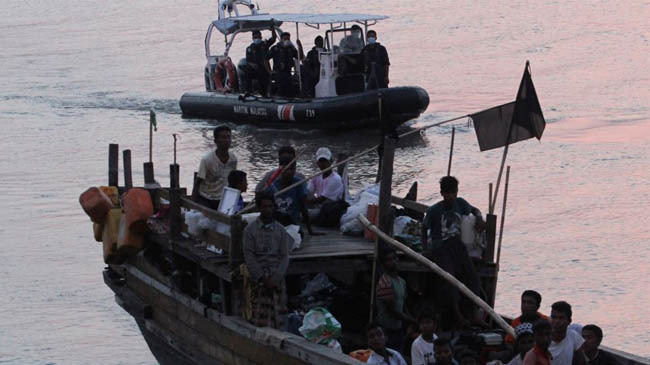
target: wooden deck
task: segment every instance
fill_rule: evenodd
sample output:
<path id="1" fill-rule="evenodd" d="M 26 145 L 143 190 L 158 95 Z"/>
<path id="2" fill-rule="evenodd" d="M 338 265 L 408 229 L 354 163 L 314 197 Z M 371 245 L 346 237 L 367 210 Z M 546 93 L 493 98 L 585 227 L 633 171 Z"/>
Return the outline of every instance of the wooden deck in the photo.
<path id="1" fill-rule="evenodd" d="M 374 243 L 361 237 L 354 237 L 342 235 L 338 229 L 331 229 L 314 227 L 314 231 L 327 233 L 325 235 L 319 236 L 311 236 L 306 234 L 300 247 L 290 253 L 290 259 L 296 259 L 330 257 L 374 255 Z"/>

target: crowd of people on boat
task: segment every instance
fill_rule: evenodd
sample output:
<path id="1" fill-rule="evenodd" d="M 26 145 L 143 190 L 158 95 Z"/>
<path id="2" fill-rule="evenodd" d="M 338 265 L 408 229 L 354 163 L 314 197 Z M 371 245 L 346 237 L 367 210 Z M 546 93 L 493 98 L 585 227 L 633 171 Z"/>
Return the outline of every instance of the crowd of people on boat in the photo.
<path id="1" fill-rule="evenodd" d="M 271 31 L 272 37 L 264 41 L 261 30 L 252 31 L 252 42 L 246 49 L 245 65 L 239 65 L 240 71 L 243 75 L 241 82 L 244 91 L 254 92 L 263 96 L 274 95 L 285 97 L 315 97 L 315 88 L 319 81 L 321 73 L 320 60 L 320 53 L 324 52 L 324 38 L 320 35 L 314 38 L 314 45 L 305 56 L 301 41 L 296 39 L 296 45 L 292 44 L 290 32 L 284 32 L 280 33 L 280 41 L 276 43 L 277 37 L 276 30 L 272 26 Z M 368 90 L 388 87 L 390 62 L 386 48 L 377 41 L 377 31 L 369 30 L 366 34 L 367 43 L 363 40 L 362 29 L 357 25 L 353 25 L 350 29 L 350 34 L 342 38 L 338 46 L 333 47 L 334 51 L 338 56 L 337 66 L 339 75 L 355 74 L 364 75 L 363 87 Z"/>
<path id="2" fill-rule="evenodd" d="M 604 333 L 597 325 L 580 326 L 572 323 L 572 306 L 565 301 L 554 302 L 550 308 L 550 317 L 541 313 L 542 296 L 536 290 L 525 290 L 521 296 L 521 315 L 510 322 L 517 336 L 505 335 L 501 346 L 483 354 L 459 345 L 459 333 L 471 329 L 490 329 L 477 305 L 468 303 L 455 286 L 442 282 L 436 283 L 433 303 L 415 313 L 409 313 L 405 304 L 408 298 L 407 281 L 398 274 L 398 253 L 386 245 L 379 251 L 380 274 L 377 279 L 375 292 L 376 314 L 366 330 L 368 350 L 353 351 L 350 355 L 367 363 L 397 365 L 406 364 L 407 359 L 414 365 L 449 364 L 471 365 L 481 363 L 519 365 L 617 364 L 612 356 L 598 349 Z M 255 325 L 286 329 L 287 293 L 285 279 L 289 265 L 289 252 L 293 239 L 285 227 L 305 225 L 308 235 L 322 235 L 312 228 L 312 221 L 322 222 L 345 210 L 343 178 L 331 168 L 334 156 L 328 147 L 320 147 L 315 154 L 315 162 L 322 173 L 308 182 L 296 169 L 296 150 L 289 145 L 278 149 L 278 166 L 269 170 L 255 186 L 255 204 L 260 216 L 244 228 L 243 249 L 247 284 L 245 290 L 245 301 L 249 319 Z M 457 279 L 478 296 L 483 296 L 477 273 L 466 247 L 461 240 L 461 217 L 471 215 L 475 218 L 475 231 L 485 231 L 485 223 L 479 210 L 458 195 L 459 181 L 450 175 L 440 178 L 441 201 L 429 207 L 424 217 L 421 235 L 424 255 Z M 201 158 L 192 198 L 208 207 L 217 210 L 225 185 L 246 193 L 248 185 L 246 173 L 237 169 L 237 158 L 231 150 L 232 135 L 229 126 L 220 126 L 214 129 L 215 148 Z M 240 197 L 236 212 L 247 206 Z"/>

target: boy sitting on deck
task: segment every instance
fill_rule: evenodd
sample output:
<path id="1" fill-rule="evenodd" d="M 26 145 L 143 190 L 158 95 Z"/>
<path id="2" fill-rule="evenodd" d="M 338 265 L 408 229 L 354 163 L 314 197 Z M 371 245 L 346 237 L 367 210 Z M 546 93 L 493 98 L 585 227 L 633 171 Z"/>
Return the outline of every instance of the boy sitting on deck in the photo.
<path id="1" fill-rule="evenodd" d="M 250 312 L 251 316 L 250 322 L 258 326 L 266 326 L 278 329 L 284 329 L 284 315 L 287 310 L 287 297 L 285 281 L 285 276 L 289 262 L 288 252 L 292 239 L 281 224 L 273 219 L 275 204 L 273 196 L 267 193 L 257 193 L 256 198 L 256 205 L 260 212 L 260 216 L 252 223 L 246 226 L 243 235 L 243 250 L 246 266 L 250 280 L 245 291 L 249 297 Z"/>
<path id="2" fill-rule="evenodd" d="M 445 176 L 440 179 L 440 190 L 443 200 L 430 207 L 427 211 L 421 233 L 421 241 L 424 249 L 436 264 L 449 273 L 457 278 L 475 294 L 481 296 L 480 282 L 466 247 L 460 239 L 461 216 L 472 214 L 476 215 L 476 228 L 479 232 L 485 229 L 485 223 L 482 218 L 480 211 L 458 196 L 458 180 L 451 176 Z M 458 289 L 444 280 L 437 285 L 438 306 L 444 312 L 441 316 L 461 328 L 468 327 L 470 323 L 462 313 L 460 307 L 461 298 Z M 482 324 L 477 315 L 476 307 L 472 306 L 472 319 L 479 324 Z M 443 328 L 450 327 L 450 322 L 446 326 L 442 323 Z"/>
<path id="3" fill-rule="evenodd" d="M 404 303 L 407 296 L 407 290 L 405 280 L 397 275 L 397 267 L 398 259 L 395 251 L 391 249 L 387 249 L 381 252 L 380 258 L 384 273 L 379 279 L 376 290 L 377 308 L 377 315 L 376 320 L 378 324 L 382 326 L 386 335 L 386 341 L 389 347 L 402 351 L 404 337 L 403 322 L 415 323 L 416 321 L 405 312 Z"/>
<path id="4" fill-rule="evenodd" d="M 229 151 L 232 140 L 231 137 L 231 129 L 226 126 L 219 126 L 214 129 L 214 141 L 217 147 L 215 151 L 211 151 L 202 157 L 192 192 L 192 197 L 194 201 L 214 210 L 218 209 L 223 189 L 227 183 L 227 178 L 230 172 L 237 169 L 237 158 L 233 153 Z"/>
<path id="5" fill-rule="evenodd" d="M 240 195 L 238 201 L 236 202 L 234 212 L 235 214 L 244 208 L 244 202 L 243 198 L 241 194 L 246 193 L 248 185 L 247 180 L 247 175 L 245 172 L 238 170 L 232 170 L 228 176 L 228 187 L 236 189 L 240 191 Z"/>
<path id="6" fill-rule="evenodd" d="M 434 333 L 435 329 L 434 311 L 429 308 L 426 308 L 421 311 L 418 317 L 418 325 L 421 334 L 416 338 L 411 347 L 411 365 L 431 365 L 435 363 L 434 348 L 433 347 L 434 341 L 439 337 Z"/>
<path id="7" fill-rule="evenodd" d="M 367 332 L 367 337 L 368 347 L 373 351 L 366 362 L 367 364 L 386 365 L 406 365 L 405 361 L 399 352 L 386 347 L 386 338 L 384 337 L 384 333 L 381 326 L 375 323 L 371 323 L 368 327 Z"/>
<path id="8" fill-rule="evenodd" d="M 458 365 L 458 363 L 453 357 L 453 350 L 452 345 L 449 339 L 445 338 L 439 338 L 434 341 L 434 354 L 436 361 L 432 364 L 437 365 Z"/>

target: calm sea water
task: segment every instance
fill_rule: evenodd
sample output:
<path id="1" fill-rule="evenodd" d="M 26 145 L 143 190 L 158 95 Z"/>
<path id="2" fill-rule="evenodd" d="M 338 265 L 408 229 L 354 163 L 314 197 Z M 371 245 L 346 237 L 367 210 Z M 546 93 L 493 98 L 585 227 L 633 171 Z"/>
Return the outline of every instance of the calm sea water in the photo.
<path id="1" fill-rule="evenodd" d="M 512 166 L 496 308 L 503 314 L 517 314 L 520 291 L 533 287 L 543 294 L 542 311 L 548 313 L 552 302 L 565 299 L 574 306 L 574 322 L 599 324 L 605 331 L 604 344 L 642 355 L 650 355 L 649 268 L 650 208 L 650 86 L 649 3 L 642 1 L 506 1 L 494 2 L 446 1 L 372 2 L 357 0 L 329 2 L 326 9 L 321 1 L 261 1 L 261 8 L 287 12 L 364 12 L 386 14 L 392 18 L 375 27 L 391 55 L 391 85 L 421 85 L 431 96 L 430 109 L 412 125 L 421 126 L 513 100 L 526 59 L 531 61 L 533 78 L 548 124 L 542 142 L 531 140 L 511 146 L 507 164 Z M 182 183 L 187 187 L 201 155 L 211 148 L 210 135 L 215 122 L 181 119 L 177 102 L 183 91 L 203 89 L 203 37 L 209 21 L 216 17 L 216 2 L 56 0 L 49 2 L 5 0 L 0 4 L 0 118 L 1 122 L 0 189 L 0 364 L 151 364 L 155 362 L 131 317 L 115 304 L 111 291 L 103 285 L 101 247 L 92 238 L 91 225 L 77 203 L 78 195 L 89 186 L 106 183 L 107 143 L 117 142 L 133 151 L 136 181 L 142 182 L 142 165 L 147 155 L 148 109 L 152 104 L 158 111 L 159 129 L 155 136 L 155 161 L 159 179 L 164 182 L 172 154 L 172 133 L 178 133 Z M 316 132 L 262 130 L 252 127 L 234 126 L 234 150 L 252 182 L 274 163 L 277 146 L 290 142 L 300 151 L 299 169 L 315 170 L 311 156 L 320 145 L 351 154 L 377 143 L 378 136 L 366 131 L 327 135 Z M 446 170 L 451 125 L 402 140 L 396 155 L 395 190 L 402 195 L 414 180 L 420 182 L 420 200 L 437 201 L 437 180 Z M 495 181 L 502 151 L 479 153 L 473 130 L 462 121 L 457 126 L 453 173 L 461 180 L 461 194 L 486 212 L 489 181 Z M 354 188 L 373 178 L 377 156 L 370 155 L 351 163 Z M 315 31 L 301 32 L 305 44 L 311 44 Z"/>

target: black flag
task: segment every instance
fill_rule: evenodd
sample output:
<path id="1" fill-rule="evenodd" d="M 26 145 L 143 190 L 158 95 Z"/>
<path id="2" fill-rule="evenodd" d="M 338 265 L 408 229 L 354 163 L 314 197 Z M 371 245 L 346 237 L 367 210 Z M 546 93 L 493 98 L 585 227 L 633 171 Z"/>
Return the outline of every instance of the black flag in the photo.
<path id="1" fill-rule="evenodd" d="M 529 65 L 527 61 L 517 95 L 516 101 L 495 107 L 470 115 L 474 124 L 480 150 L 484 151 L 500 147 L 534 137 L 540 140 L 546 125 L 529 71 Z"/>

